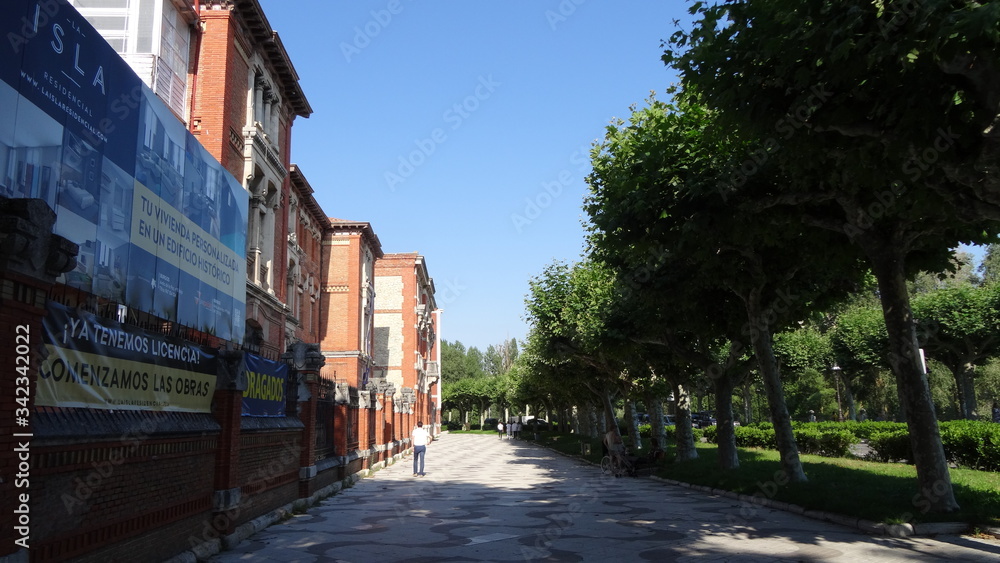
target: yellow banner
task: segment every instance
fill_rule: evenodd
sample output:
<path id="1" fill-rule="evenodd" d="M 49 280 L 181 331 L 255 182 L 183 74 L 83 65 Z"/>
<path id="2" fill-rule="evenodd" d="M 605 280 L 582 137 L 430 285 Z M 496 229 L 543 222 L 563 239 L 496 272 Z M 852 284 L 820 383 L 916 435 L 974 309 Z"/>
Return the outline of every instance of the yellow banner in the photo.
<path id="1" fill-rule="evenodd" d="M 181 412 L 210 412 L 217 376 L 164 366 L 99 355 L 47 344 L 48 358 L 41 364 L 35 404 L 46 406 L 98 408 L 105 409 L 176 411 Z"/>
<path id="2" fill-rule="evenodd" d="M 194 277 L 231 296 L 240 294 L 239 290 L 245 286 L 245 277 L 240 276 L 246 269 L 245 260 L 171 206 L 137 180 L 134 184 L 132 218 L 132 243 L 161 260 L 178 267 Z"/>

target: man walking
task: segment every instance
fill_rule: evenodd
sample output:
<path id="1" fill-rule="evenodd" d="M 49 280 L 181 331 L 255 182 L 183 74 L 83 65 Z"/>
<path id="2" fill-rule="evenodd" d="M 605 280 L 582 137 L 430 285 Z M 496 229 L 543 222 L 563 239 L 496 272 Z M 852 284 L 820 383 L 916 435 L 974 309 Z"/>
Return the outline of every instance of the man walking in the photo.
<path id="1" fill-rule="evenodd" d="M 426 448 L 428 443 L 428 433 L 423 427 L 422 421 L 417 421 L 417 427 L 412 430 L 411 439 L 414 450 L 413 455 L 413 476 L 424 476 L 424 465 Z"/>

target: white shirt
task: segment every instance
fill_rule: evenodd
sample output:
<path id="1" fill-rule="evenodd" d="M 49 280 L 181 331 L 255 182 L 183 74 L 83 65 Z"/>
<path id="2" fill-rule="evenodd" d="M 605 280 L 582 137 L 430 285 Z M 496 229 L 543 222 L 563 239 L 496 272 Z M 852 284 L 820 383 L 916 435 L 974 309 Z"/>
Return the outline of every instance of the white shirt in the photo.
<path id="1" fill-rule="evenodd" d="M 428 443 L 428 432 L 422 427 L 417 427 L 413 429 L 411 436 L 413 446 L 426 446 Z"/>

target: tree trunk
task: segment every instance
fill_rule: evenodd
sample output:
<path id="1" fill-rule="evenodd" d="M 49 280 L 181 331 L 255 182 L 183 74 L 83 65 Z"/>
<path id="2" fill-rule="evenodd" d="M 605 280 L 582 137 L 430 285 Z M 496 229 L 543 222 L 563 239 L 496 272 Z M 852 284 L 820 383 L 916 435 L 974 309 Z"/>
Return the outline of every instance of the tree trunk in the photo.
<path id="1" fill-rule="evenodd" d="M 955 498 L 926 374 L 923 371 L 906 283 L 904 256 L 898 245 L 878 243 L 869 239 L 863 245 L 869 256 L 876 277 L 889 339 L 890 365 L 896 378 L 899 396 L 906 418 L 917 473 L 919 492 L 913 503 L 922 511 L 949 512 L 957 510 L 959 506 Z"/>
<path id="2" fill-rule="evenodd" d="M 959 365 L 952 368 L 956 383 L 956 388 L 959 404 L 960 414 L 963 418 L 973 420 L 977 418 L 977 412 L 978 407 L 976 398 L 974 381 L 975 371 L 975 364 L 964 362 Z"/>
<path id="3" fill-rule="evenodd" d="M 735 386 L 734 378 L 729 374 L 721 374 L 713 380 L 716 402 L 718 457 L 719 466 L 723 469 L 739 469 L 739 462 L 733 425 L 732 397 Z"/>
<path id="4" fill-rule="evenodd" d="M 638 417 L 636 411 L 634 400 L 629 399 L 625 401 L 625 416 L 627 425 L 627 429 L 632 442 L 632 446 L 637 450 L 642 449 L 641 439 L 639 435 L 638 424 Z"/>
<path id="5" fill-rule="evenodd" d="M 752 386 L 753 382 L 752 377 L 747 377 L 742 386 L 743 391 L 742 396 L 744 416 L 743 424 L 753 424 Z"/>
<path id="6" fill-rule="evenodd" d="M 599 427 L 599 424 L 603 422 L 604 416 L 598 416 L 595 405 L 591 402 L 587 402 L 585 414 L 588 434 L 591 438 L 599 437 L 604 432 L 603 429 Z"/>
<path id="7" fill-rule="evenodd" d="M 674 393 L 676 400 L 675 429 L 675 437 L 677 442 L 676 461 L 684 461 L 699 458 L 693 439 L 689 392 L 684 385 L 678 383 L 674 385 Z"/>
<path id="8" fill-rule="evenodd" d="M 849 416 L 849 420 L 857 421 L 857 412 L 852 389 L 851 388 L 850 379 L 842 370 L 837 373 L 844 387 L 844 391 L 843 398 L 847 405 Z"/>
<path id="9" fill-rule="evenodd" d="M 665 429 L 662 402 L 651 393 L 647 395 L 646 402 L 650 411 L 651 437 L 651 445 L 655 445 L 662 450 L 666 448 L 666 434 Z"/>
<path id="10" fill-rule="evenodd" d="M 774 428 L 777 445 L 781 458 L 781 466 L 787 477 L 789 482 L 806 482 L 807 478 L 803 470 L 796 444 L 790 418 L 784 398 L 779 368 L 774 355 L 768 318 L 768 312 L 764 311 L 761 305 L 760 289 L 753 289 L 746 300 L 752 346 L 759 365 L 769 404 L 769 410 Z"/>

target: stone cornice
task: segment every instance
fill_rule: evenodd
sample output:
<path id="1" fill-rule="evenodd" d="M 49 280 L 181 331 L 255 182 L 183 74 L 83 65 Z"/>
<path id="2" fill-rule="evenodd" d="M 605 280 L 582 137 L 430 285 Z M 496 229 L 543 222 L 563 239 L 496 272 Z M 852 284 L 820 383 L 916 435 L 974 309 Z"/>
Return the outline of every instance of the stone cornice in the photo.
<path id="1" fill-rule="evenodd" d="M 273 29 L 268 21 L 258 0 L 226 0 L 226 5 L 235 6 L 250 34 L 254 43 L 260 45 L 262 52 L 270 63 L 279 79 L 282 92 L 295 115 L 309 117 L 313 111 L 299 84 L 299 78 L 277 33 Z"/>

